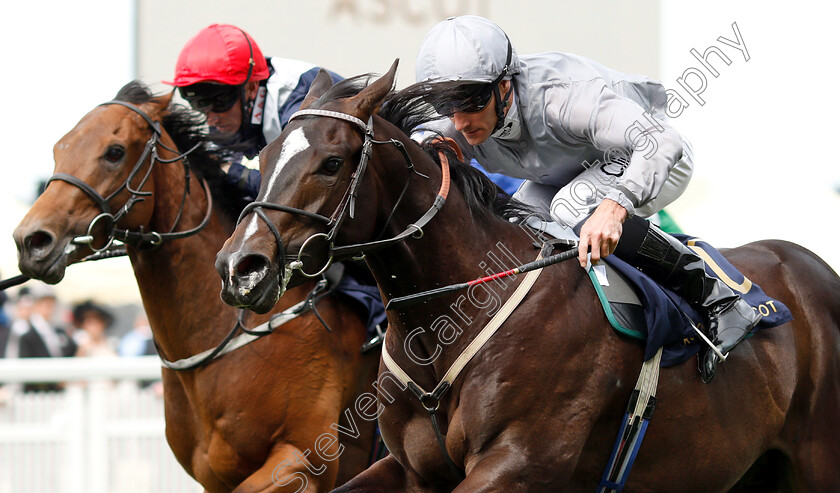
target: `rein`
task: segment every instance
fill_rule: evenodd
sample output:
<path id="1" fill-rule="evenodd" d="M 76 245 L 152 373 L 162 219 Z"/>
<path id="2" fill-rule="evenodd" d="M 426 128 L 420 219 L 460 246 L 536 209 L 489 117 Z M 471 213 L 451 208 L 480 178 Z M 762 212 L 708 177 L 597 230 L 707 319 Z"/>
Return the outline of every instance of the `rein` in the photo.
<path id="1" fill-rule="evenodd" d="M 78 187 L 99 206 L 101 212 L 88 225 L 86 234 L 72 239 L 73 244 L 86 245 L 95 252 L 101 252 L 107 250 L 115 240 L 137 247 L 149 246 L 156 247 L 165 241 L 189 237 L 201 231 L 208 224 L 212 211 L 212 197 L 207 182 L 202 179 L 202 185 L 207 201 L 207 208 L 204 218 L 196 227 L 182 231 L 174 231 L 180 220 L 189 190 L 190 176 L 187 157 L 199 147 L 200 143 L 183 153 L 171 149 L 159 141 L 161 130 L 160 122 L 152 120 L 142 109 L 128 102 L 113 100 L 100 105 L 121 105 L 140 115 L 150 126 L 152 133 L 142 153 L 123 184 L 105 198 L 91 186 L 76 176 L 65 173 L 55 173 L 47 181 L 46 185 L 54 181 L 62 181 Z M 132 231 L 116 228 L 116 224 L 126 215 L 133 206 L 153 194 L 142 189 L 150 177 L 156 162 L 167 164 L 183 160 L 186 181 L 179 211 L 173 224 L 169 231 L 164 233 L 154 232 Z M 105 245 L 101 247 L 94 246 L 94 227 L 102 221 L 109 232 Z M 124 190 L 128 191 L 131 195 L 124 205 L 116 213 L 112 213 L 110 205 L 111 200 Z M 138 175 L 143 164 L 147 159 L 151 160 L 149 167 L 138 186 L 133 188 L 131 183 Z M 158 145 L 178 155 L 171 159 L 162 159 L 157 153 Z"/>
<path id="2" fill-rule="evenodd" d="M 201 352 L 192 356 L 174 361 L 170 361 L 164 358 L 160 347 L 155 343 L 163 367 L 176 371 L 190 371 L 207 365 L 216 359 L 267 335 L 271 334 L 280 326 L 311 310 L 315 311 L 315 302 L 326 285 L 326 281 L 320 281 L 305 299 L 285 310 L 272 316 L 269 321 L 250 329 L 246 328 L 244 324 L 245 310 L 241 310 L 233 327 L 224 339 L 215 347 Z M 236 337 L 236 333 L 241 329 L 242 333 Z"/>
<path id="3" fill-rule="evenodd" d="M 127 253 L 123 247 L 113 247 L 106 250 L 99 251 L 85 257 L 78 261 L 77 263 L 113 258 L 127 255 Z M 31 280 L 31 277 L 23 274 L 20 274 L 0 281 L 0 291 L 19 285 Z"/>
<path id="4" fill-rule="evenodd" d="M 155 344 L 161 359 L 162 366 L 177 371 L 190 371 L 206 365 L 218 358 L 258 339 L 271 334 L 280 326 L 306 313 L 311 311 L 328 332 L 333 331 L 319 313 L 316 307 L 316 303 L 325 296 L 331 293 L 335 286 L 328 286 L 329 282 L 327 276 L 323 276 L 303 300 L 282 312 L 273 315 L 268 321 L 253 328 L 246 328 L 244 320 L 247 311 L 241 309 L 237 321 L 224 339 L 214 348 L 206 350 L 189 357 L 174 361 L 170 361 L 164 358 L 162 350 Z M 235 336 L 241 328 L 242 334 Z"/>
<path id="5" fill-rule="evenodd" d="M 286 272 L 281 282 L 284 288 L 295 269 L 307 277 L 314 277 L 323 273 L 333 262 L 334 257 L 341 259 L 362 256 L 367 253 L 381 249 L 403 241 L 410 237 L 420 238 L 423 234 L 423 228 L 436 214 L 442 208 L 448 194 L 450 184 L 449 165 L 445 154 L 441 152 L 442 183 L 439 191 L 431 207 L 419 220 L 407 226 L 404 231 L 390 238 L 352 245 L 335 246 L 334 241 L 343 222 L 347 216 L 354 217 L 358 188 L 366 170 L 368 162 L 372 154 L 372 145 L 392 144 L 401 153 L 409 170 L 414 174 L 428 178 L 416 170 L 404 144 L 396 139 L 374 141 L 373 116 L 370 117 L 367 124 L 357 117 L 339 112 L 315 109 L 305 109 L 294 113 L 289 120 L 305 116 L 313 116 L 333 118 L 343 120 L 353 124 L 363 131 L 364 139 L 360 161 L 340 202 L 330 217 L 296 208 L 265 201 L 257 201 L 250 204 L 245 208 L 238 219 L 237 224 L 253 211 L 265 223 L 274 237 L 278 247 L 279 258 L 285 263 L 285 252 L 279 231 L 261 209 L 271 209 L 298 215 L 323 223 L 329 228 L 329 233 L 317 233 L 306 239 L 297 254 L 297 258 L 286 266 Z M 302 255 L 309 243 L 316 238 L 322 238 L 329 243 L 330 256 L 323 267 L 316 274 L 308 273 L 303 270 Z M 408 187 L 412 174 L 403 191 Z M 399 205 L 399 200 L 394 208 Z"/>

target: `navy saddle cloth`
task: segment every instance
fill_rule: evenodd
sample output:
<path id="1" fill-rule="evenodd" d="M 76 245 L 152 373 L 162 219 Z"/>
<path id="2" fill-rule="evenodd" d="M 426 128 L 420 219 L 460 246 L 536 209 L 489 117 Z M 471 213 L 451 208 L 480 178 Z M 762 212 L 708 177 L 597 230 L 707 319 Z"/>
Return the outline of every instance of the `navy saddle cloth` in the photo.
<path id="1" fill-rule="evenodd" d="M 366 316 L 366 324 L 368 340 L 372 339 L 385 330 L 387 319 L 385 308 L 378 288 L 372 276 L 362 262 L 346 261 L 339 264 L 334 264 L 327 273 L 326 277 L 334 293 L 347 297 L 355 301 L 362 310 Z"/>
<path id="2" fill-rule="evenodd" d="M 666 367 L 682 363 L 707 345 L 697 335 L 691 324 L 702 328 L 705 324 L 705 318 L 675 293 L 661 286 L 640 271 L 612 255 L 603 259 L 608 268 L 597 266 L 591 269 L 589 274 L 611 324 L 617 331 L 644 341 L 645 347 L 645 360 L 653 357 L 659 348 L 663 347 L 661 366 Z M 742 274 L 713 247 L 707 243 L 694 237 L 674 234 L 674 236 L 705 260 L 707 273 L 720 279 L 736 292 L 763 317 L 752 332 L 783 324 L 793 319 L 791 312 L 783 303 L 768 296 L 758 285 L 753 283 Z M 622 289 L 623 283 L 616 279 L 615 272 L 620 273 L 632 287 L 632 294 Z M 633 299 L 633 293 L 637 294 L 639 302 Z"/>

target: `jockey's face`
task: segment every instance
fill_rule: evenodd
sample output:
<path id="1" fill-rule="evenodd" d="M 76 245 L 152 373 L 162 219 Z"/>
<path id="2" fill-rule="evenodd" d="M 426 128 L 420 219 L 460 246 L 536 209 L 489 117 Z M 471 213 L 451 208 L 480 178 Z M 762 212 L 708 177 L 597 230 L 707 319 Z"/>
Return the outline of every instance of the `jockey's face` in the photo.
<path id="1" fill-rule="evenodd" d="M 495 129 L 497 121 L 495 92 L 489 104 L 479 111 L 475 112 L 456 112 L 449 117 L 456 130 L 462 134 L 467 142 L 471 145 L 477 145 L 482 143 L 488 139 Z M 499 90 L 503 100 L 505 94 L 510 90 L 511 86 L 510 80 L 504 80 L 499 83 Z M 505 116 L 509 108 L 509 105 L 504 110 Z"/>
<path id="2" fill-rule="evenodd" d="M 229 136 L 235 134 L 239 129 L 242 122 L 242 108 L 237 98 L 237 103 L 225 112 L 215 112 L 211 110 L 206 112 L 207 122 L 209 126 L 214 128 L 218 133 L 224 136 Z"/>
<path id="3" fill-rule="evenodd" d="M 227 109 L 223 111 L 218 111 L 211 106 L 199 109 L 206 115 L 208 125 L 213 128 L 222 136 L 233 136 L 240 128 L 243 121 L 242 106 L 238 96 L 235 102 Z M 255 81 L 250 81 L 246 88 L 246 98 L 250 101 L 255 97 L 259 83 Z"/>

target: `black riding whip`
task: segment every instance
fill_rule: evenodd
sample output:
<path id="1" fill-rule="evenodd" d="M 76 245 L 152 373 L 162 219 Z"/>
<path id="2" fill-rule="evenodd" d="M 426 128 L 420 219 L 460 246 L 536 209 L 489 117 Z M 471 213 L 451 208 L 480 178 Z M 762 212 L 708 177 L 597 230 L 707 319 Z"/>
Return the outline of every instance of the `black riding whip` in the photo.
<path id="1" fill-rule="evenodd" d="M 576 257 L 578 253 L 577 248 L 575 248 L 538 260 L 527 263 L 515 268 L 488 276 L 480 278 L 467 282 L 455 284 L 427 291 L 391 299 L 386 306 L 386 310 L 393 310 L 409 306 L 450 293 L 465 289 L 477 284 L 481 284 L 490 281 L 535 270 Z"/>

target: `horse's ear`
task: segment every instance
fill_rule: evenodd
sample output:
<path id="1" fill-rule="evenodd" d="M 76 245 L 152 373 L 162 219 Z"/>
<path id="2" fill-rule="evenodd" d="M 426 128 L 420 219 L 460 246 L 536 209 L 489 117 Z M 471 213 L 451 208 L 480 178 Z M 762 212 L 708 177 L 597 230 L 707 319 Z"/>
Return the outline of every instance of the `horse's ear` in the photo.
<path id="1" fill-rule="evenodd" d="M 389 71 L 381 77 L 369 85 L 356 96 L 352 98 L 360 111 L 364 119 L 377 112 L 384 99 L 393 88 L 399 59 L 395 59 Z"/>
<path id="2" fill-rule="evenodd" d="M 173 98 L 174 94 L 174 90 L 169 92 L 158 97 L 157 100 L 163 109 L 164 108 L 168 108 Z"/>
<path id="3" fill-rule="evenodd" d="M 333 86 L 333 82 L 331 77 L 327 71 L 322 68 L 312 83 L 308 92 L 304 100 L 301 104 L 302 109 L 308 108 L 312 103 L 323 95 L 327 90 Z"/>
<path id="4" fill-rule="evenodd" d="M 154 112 L 157 114 L 162 114 L 166 113 L 172 101 L 174 94 L 174 90 L 167 93 L 155 97 L 150 101 L 154 106 Z"/>

